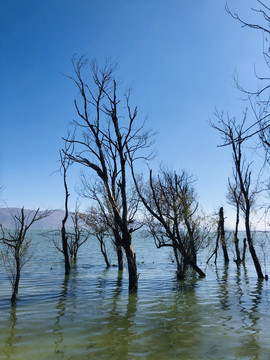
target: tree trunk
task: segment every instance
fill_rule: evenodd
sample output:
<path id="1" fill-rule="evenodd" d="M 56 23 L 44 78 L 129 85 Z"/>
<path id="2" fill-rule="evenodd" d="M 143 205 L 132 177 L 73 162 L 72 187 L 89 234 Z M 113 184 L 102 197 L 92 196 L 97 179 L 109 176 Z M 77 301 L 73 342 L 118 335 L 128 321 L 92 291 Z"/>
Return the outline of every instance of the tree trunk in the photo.
<path id="1" fill-rule="evenodd" d="M 226 243 L 225 237 L 224 222 L 224 218 L 223 207 L 221 207 L 219 213 L 219 222 L 220 230 L 221 242 L 223 253 L 224 258 L 224 262 L 227 263 L 229 262 L 229 260 Z"/>
<path id="2" fill-rule="evenodd" d="M 11 302 L 14 303 L 17 301 L 19 285 L 20 277 L 21 268 L 19 255 L 15 257 L 16 265 L 16 276 L 11 299 Z"/>
<path id="3" fill-rule="evenodd" d="M 65 264 L 65 274 L 67 277 L 70 273 L 70 265 L 68 249 L 68 245 L 67 240 L 68 242 L 65 225 L 68 218 L 68 201 L 69 195 L 67 183 L 66 178 L 67 172 L 67 168 L 65 165 L 65 161 L 62 157 L 60 151 L 61 160 L 63 168 L 63 177 L 65 193 L 65 213 L 64 217 L 62 221 L 61 236 L 62 234 L 62 248 L 64 256 Z"/>
<path id="4" fill-rule="evenodd" d="M 190 259 L 186 259 L 187 263 L 197 272 L 200 277 L 204 277 L 206 276 L 204 272 Z"/>
<path id="5" fill-rule="evenodd" d="M 257 274 L 257 275 L 259 279 L 264 279 L 264 276 L 262 272 L 261 268 L 253 243 L 250 230 L 249 219 L 249 209 L 247 209 L 246 212 L 245 222 L 246 230 L 247 240 L 249 247 L 249 248 L 253 261 Z"/>
<path id="6" fill-rule="evenodd" d="M 174 254 L 177 265 L 177 271 L 181 270 L 181 265 L 179 259 L 178 252 L 177 254 L 177 250 L 174 246 L 173 248 Z"/>
<path id="7" fill-rule="evenodd" d="M 204 272 L 203 272 L 186 252 L 184 248 L 181 246 L 180 245 L 179 241 L 178 243 L 178 248 L 180 252 L 183 257 L 183 261 L 185 265 L 189 264 L 198 274 L 200 277 L 204 277 L 206 276 Z"/>
<path id="8" fill-rule="evenodd" d="M 234 240 L 236 255 L 236 262 L 237 266 L 241 263 L 241 259 L 239 245 L 238 233 L 239 219 L 239 206 L 237 203 L 236 214 L 236 223 L 235 227 Z"/>
<path id="9" fill-rule="evenodd" d="M 104 258 L 106 265 L 107 269 L 108 268 L 110 267 L 110 263 L 107 256 L 106 249 L 105 245 L 103 241 L 100 241 L 100 244 L 101 252 Z"/>
<path id="10" fill-rule="evenodd" d="M 67 241 L 67 237 L 65 229 L 65 224 L 63 220 L 62 231 L 61 229 L 62 239 L 62 246 L 64 255 L 65 265 L 65 274 L 67 277 L 70 273 L 70 264 L 68 250 Z"/>
<path id="11" fill-rule="evenodd" d="M 243 249 L 242 258 L 242 262 L 245 263 L 245 259 L 246 253 L 247 243 L 246 245 L 247 241 L 245 237 L 243 240 Z"/>
<path id="12" fill-rule="evenodd" d="M 134 252 L 131 243 L 130 245 L 125 247 L 125 251 L 128 265 L 129 279 L 129 291 L 132 292 L 133 292 L 137 291 L 138 287 L 138 278 L 136 262 L 136 256 Z"/>
<path id="13" fill-rule="evenodd" d="M 123 271 L 123 255 L 122 248 L 120 246 L 116 246 L 117 257 L 118 263 L 118 271 Z"/>

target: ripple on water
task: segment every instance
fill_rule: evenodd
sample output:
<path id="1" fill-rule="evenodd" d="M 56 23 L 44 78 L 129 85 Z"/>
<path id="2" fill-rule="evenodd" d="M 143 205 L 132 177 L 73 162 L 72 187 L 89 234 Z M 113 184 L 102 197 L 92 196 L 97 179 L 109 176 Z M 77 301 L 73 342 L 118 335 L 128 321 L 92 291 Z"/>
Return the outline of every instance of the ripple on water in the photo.
<path id="1" fill-rule="evenodd" d="M 268 359 L 270 350 L 269 340 L 270 326 L 269 286 L 267 282 L 259 283 L 250 268 L 250 277 L 243 271 L 237 271 L 234 263 L 225 268 L 221 265 L 208 267 L 206 279 L 199 279 L 189 275 L 186 280 L 177 281 L 175 275 L 175 265 L 170 260 L 168 253 L 164 253 L 137 239 L 138 253 L 139 290 L 137 294 L 128 294 L 127 268 L 120 275 L 115 267 L 105 269 L 102 258 L 98 257 L 96 250 L 87 245 L 83 254 L 78 260 L 78 268 L 73 268 L 69 282 L 63 279 L 63 264 L 50 247 L 40 258 L 36 253 L 36 262 L 28 263 L 22 276 L 18 302 L 15 308 L 9 307 L 10 286 L 1 272 L 0 279 L 1 290 L 0 297 L 0 359 L 96 359 L 196 359 L 249 359 L 251 353 L 254 359 Z M 151 256 L 145 257 L 145 246 L 149 246 Z M 92 254 L 89 261 L 86 254 Z"/>

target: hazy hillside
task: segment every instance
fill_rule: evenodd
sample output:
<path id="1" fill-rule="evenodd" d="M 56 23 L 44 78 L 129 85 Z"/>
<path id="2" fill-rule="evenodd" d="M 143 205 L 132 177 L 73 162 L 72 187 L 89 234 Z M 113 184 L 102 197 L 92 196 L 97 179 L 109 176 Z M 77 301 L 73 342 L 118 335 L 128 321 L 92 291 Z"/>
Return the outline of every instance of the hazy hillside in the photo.
<path id="1" fill-rule="evenodd" d="M 56 210 L 48 217 L 40 220 L 32 225 L 31 229 L 42 229 L 40 230 L 49 229 L 56 229 L 60 227 L 61 227 L 61 223 L 64 216 L 64 211 L 62 210 Z M 17 215 L 20 211 L 22 209 L 16 208 L 0 208 L 0 222 L 4 228 L 10 228 L 10 229 L 14 228 L 14 221 L 12 217 L 12 215 Z M 33 210 L 29 210 L 25 209 L 24 212 L 25 210 L 26 217 L 30 215 L 30 217 Z M 68 219 L 67 226 L 71 226 L 72 224 L 71 219 Z"/>

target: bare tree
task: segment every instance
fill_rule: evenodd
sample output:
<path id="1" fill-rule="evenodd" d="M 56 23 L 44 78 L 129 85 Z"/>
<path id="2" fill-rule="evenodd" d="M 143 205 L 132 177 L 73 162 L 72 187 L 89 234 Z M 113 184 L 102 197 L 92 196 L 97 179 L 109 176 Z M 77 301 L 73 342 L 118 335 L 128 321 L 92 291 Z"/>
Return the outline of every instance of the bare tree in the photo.
<path id="1" fill-rule="evenodd" d="M 93 234 L 99 241 L 102 247 L 106 237 L 110 237 L 117 253 L 118 265 L 118 270 L 123 271 L 123 257 L 121 245 L 121 230 L 117 222 L 116 222 L 110 202 L 106 194 L 103 183 L 99 181 L 92 182 L 84 176 L 82 178 L 82 196 L 94 201 L 96 205 L 91 207 L 84 215 L 84 219 L 93 232 Z M 135 187 L 132 183 L 127 189 L 128 217 L 128 224 L 131 234 L 142 227 L 142 221 L 138 221 L 136 217 L 139 206 L 139 197 Z M 120 189 L 118 184 L 114 184 L 113 188 L 114 196 L 118 204 L 119 209 L 121 209 L 121 203 L 119 200 Z"/>
<path id="2" fill-rule="evenodd" d="M 61 234 L 62 244 L 62 248 L 61 252 L 62 252 L 64 256 L 65 266 L 65 274 L 67 277 L 70 273 L 70 263 L 68 245 L 68 237 L 66 231 L 66 223 L 69 215 L 68 208 L 68 199 L 70 195 L 68 190 L 67 179 L 67 172 L 72 162 L 68 156 L 66 156 L 66 151 L 70 150 L 72 144 L 68 144 L 68 147 L 67 144 L 64 151 L 63 148 L 60 152 L 60 163 L 61 161 L 60 173 L 62 173 L 65 192 L 65 210 L 64 217 L 62 221 Z"/>
<path id="3" fill-rule="evenodd" d="M 243 130 L 244 131 L 246 117 L 246 113 L 245 111 L 243 121 L 239 126 L 236 122 L 236 118 L 224 120 L 223 114 L 216 114 L 218 118 L 218 124 L 212 124 L 212 127 L 219 131 L 224 142 L 222 146 L 226 146 L 230 145 L 232 148 L 232 153 L 234 166 L 242 196 L 241 206 L 244 217 L 247 240 L 249 248 L 257 274 L 258 278 L 263 279 L 264 277 L 261 268 L 260 263 L 255 250 L 252 238 L 250 226 L 250 213 L 255 201 L 256 189 L 251 189 L 251 178 L 252 172 L 250 168 L 251 163 L 247 164 L 242 153 L 242 144 L 244 140 Z"/>
<path id="4" fill-rule="evenodd" d="M 125 252 L 128 264 L 129 278 L 129 291 L 137 290 L 138 280 L 136 257 L 132 245 L 132 233 L 129 223 L 129 209 L 127 196 L 128 178 L 128 153 L 134 158 L 147 157 L 140 151 L 149 148 L 149 139 L 150 133 L 143 130 L 143 125 L 135 128 L 135 121 L 137 117 L 137 106 L 132 110 L 130 104 L 130 91 L 126 93 L 124 97 L 125 103 L 123 104 L 126 112 L 126 118 L 122 113 L 121 100 L 118 96 L 119 85 L 114 77 L 117 65 L 107 62 L 103 68 L 99 67 L 97 61 L 91 63 L 92 84 L 84 80 L 83 71 L 87 63 L 86 58 L 82 57 L 77 60 L 73 57 L 74 77 L 70 77 L 78 88 L 80 96 L 80 104 L 75 100 L 75 106 L 79 120 L 72 122 L 76 129 L 73 136 L 65 139 L 66 142 L 73 145 L 75 150 L 73 154 L 66 152 L 66 154 L 71 160 L 89 168 L 96 174 L 103 183 L 107 198 L 112 209 L 114 219 L 121 232 L 121 245 Z M 118 184 L 119 192 L 118 200 L 114 195 L 114 185 Z"/>
<path id="5" fill-rule="evenodd" d="M 216 265 L 217 261 L 217 257 L 219 245 L 219 242 L 221 242 L 221 244 L 223 252 L 223 256 L 225 264 L 227 264 L 229 261 L 229 256 L 228 256 L 226 240 L 225 235 L 224 218 L 224 214 L 223 207 L 221 207 L 219 211 L 219 217 L 217 231 L 216 241 L 215 248 L 213 252 L 209 258 L 208 257 L 207 264 L 208 264 L 212 257 L 215 255 L 215 259 L 214 262 Z"/>
<path id="6" fill-rule="evenodd" d="M 34 223 L 50 215 L 53 212 L 48 210 L 42 212 L 38 209 L 34 211 L 31 211 L 27 216 L 24 209 L 23 207 L 17 215 L 10 214 L 14 221 L 14 229 L 10 230 L 4 229 L 0 223 L 0 229 L 1 233 L 0 242 L 6 247 L 6 251 L 2 251 L 1 254 L 5 267 L 8 276 L 12 286 L 12 293 L 11 302 L 15 303 L 17 299 L 22 267 L 30 260 L 32 254 L 30 253 L 31 240 L 26 237 L 27 232 Z"/>
<path id="7" fill-rule="evenodd" d="M 84 225 L 83 218 L 84 214 L 80 213 L 79 208 L 77 203 L 74 212 L 68 212 L 68 216 L 70 216 L 72 221 L 73 226 L 65 226 L 64 233 L 65 234 L 66 246 L 69 268 L 71 263 L 76 263 L 79 249 L 88 239 L 91 234 L 88 230 Z M 60 228 L 62 229 L 58 229 L 44 232 L 42 235 L 52 241 L 57 250 L 64 255 L 63 240 L 63 227 Z"/>
<path id="8" fill-rule="evenodd" d="M 73 225 L 72 229 L 68 228 L 67 234 L 68 240 L 68 246 L 70 261 L 76 263 L 77 259 L 77 256 L 79 248 L 89 239 L 90 233 L 85 227 L 82 219 L 82 215 L 79 211 L 78 205 L 77 204 L 75 210 L 72 214 L 71 212 L 71 217 Z"/>
<path id="9" fill-rule="evenodd" d="M 116 250 L 118 263 L 118 270 L 123 271 L 123 254 L 121 244 L 121 230 L 117 221 L 116 220 L 111 204 L 106 194 L 103 182 L 98 181 L 92 182 L 84 176 L 82 178 L 82 196 L 87 198 L 96 203 L 96 205 L 91 207 L 83 216 L 83 219 L 87 225 L 92 230 L 93 234 L 98 240 L 100 243 L 101 250 L 106 262 L 107 255 L 105 249 L 106 249 L 105 242 L 107 237 L 110 237 Z M 117 201 L 119 209 L 121 208 L 121 204 L 119 204 L 119 189 L 116 183 L 116 178 L 112 178 L 112 184 L 113 198 Z M 128 224 L 130 224 L 130 220 L 128 220 Z"/>
<path id="10" fill-rule="evenodd" d="M 239 245 L 238 231 L 240 218 L 240 206 L 242 201 L 242 194 L 240 188 L 237 174 L 233 168 L 233 178 L 234 182 L 232 182 L 229 178 L 228 181 L 228 185 L 227 200 L 229 204 L 235 207 L 236 211 L 236 215 L 235 226 L 233 242 L 234 242 L 236 257 L 235 261 L 238 267 L 241 262 L 241 257 Z"/>
<path id="11" fill-rule="evenodd" d="M 197 253 L 205 234 L 199 230 L 199 218 L 196 213 L 198 208 L 195 191 L 192 178 L 184 171 L 179 175 L 175 172 L 161 170 L 161 174 L 155 179 L 150 170 L 149 186 L 141 186 L 138 182 L 134 173 L 134 178 L 137 190 L 143 203 L 149 214 L 147 224 L 158 248 L 165 247 L 173 247 L 178 269 L 177 273 L 180 278 L 184 276 L 187 265 L 191 266 L 200 276 L 205 277 L 204 273 L 197 264 Z"/>
<path id="12" fill-rule="evenodd" d="M 256 68 L 255 69 L 255 76 L 258 80 L 259 85 L 256 90 L 249 90 L 242 87 L 239 83 L 238 78 L 235 79 L 237 86 L 242 93 L 246 95 L 246 97 L 250 104 L 255 116 L 255 121 L 249 126 L 242 129 L 242 140 L 244 140 L 254 136 L 254 135 L 258 134 L 265 151 L 266 160 L 269 164 L 270 158 L 270 114 L 269 110 L 270 100 L 270 92 L 269 94 L 270 86 L 270 79 L 268 75 L 265 76 L 257 73 Z M 263 44 L 262 53 L 267 68 L 270 68 L 270 31 L 269 27 L 270 17 L 270 7 L 265 1 L 257 0 L 258 7 L 251 8 L 258 22 L 256 24 L 252 21 L 246 20 L 234 12 L 233 13 L 227 4 L 226 7 L 226 11 L 236 20 L 241 24 L 242 28 L 248 28 L 256 30 L 259 30 L 262 35 Z"/>
<path id="13" fill-rule="evenodd" d="M 108 227 L 107 220 L 103 213 L 99 208 L 92 206 L 87 212 L 87 213 L 82 214 L 82 218 L 87 226 L 89 227 L 91 235 L 92 235 L 97 238 L 98 241 L 100 245 L 100 249 L 105 261 L 107 268 L 110 267 L 110 262 L 108 258 L 106 247 L 106 239 L 111 236 L 110 235 L 110 228 Z M 122 268 L 119 269 L 122 270 Z"/>

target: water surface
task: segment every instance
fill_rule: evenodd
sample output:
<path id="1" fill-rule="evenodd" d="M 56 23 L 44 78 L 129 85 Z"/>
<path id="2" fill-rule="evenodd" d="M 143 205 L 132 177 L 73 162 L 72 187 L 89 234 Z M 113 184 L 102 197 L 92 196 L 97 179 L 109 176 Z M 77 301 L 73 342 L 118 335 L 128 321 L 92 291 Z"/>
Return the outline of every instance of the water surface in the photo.
<path id="1" fill-rule="evenodd" d="M 191 276 L 181 282 L 175 279 L 175 265 L 168 250 L 156 249 L 151 240 L 137 236 L 134 241 L 134 247 L 137 255 L 139 278 L 139 289 L 137 294 L 128 294 L 127 268 L 120 275 L 116 267 L 106 268 L 95 241 L 87 242 L 81 249 L 77 266 L 72 268 L 72 273 L 69 280 L 64 280 L 64 269 L 61 254 L 57 253 L 52 244 L 34 232 L 35 255 L 23 270 L 19 292 L 19 300 L 16 307 L 10 307 L 11 288 L 0 264 L 0 359 L 47 359 L 152 359 L 270 359 L 270 302 L 268 282 L 258 281 L 250 259 L 248 259 L 246 268 L 237 269 L 232 260 L 227 268 L 220 260 L 217 267 L 213 265 L 205 266 L 205 255 L 200 258 L 201 265 L 207 275 L 204 280 Z M 111 262 L 116 263 L 115 255 L 110 249 Z"/>

